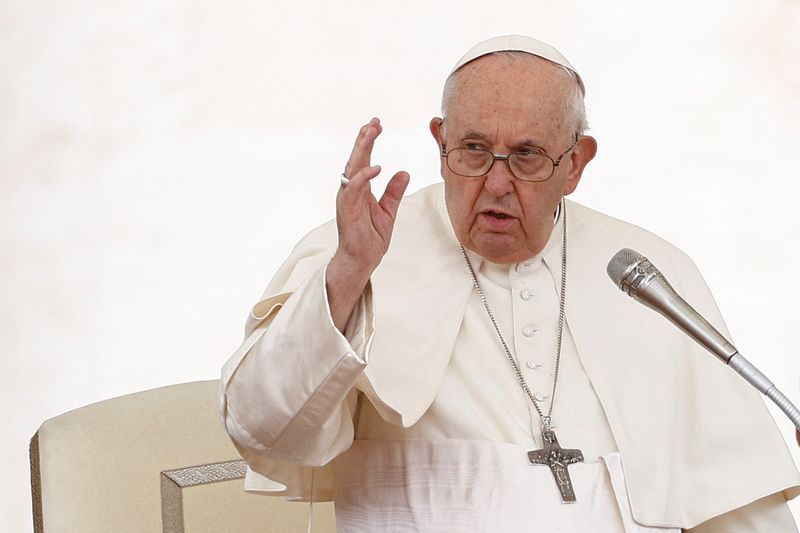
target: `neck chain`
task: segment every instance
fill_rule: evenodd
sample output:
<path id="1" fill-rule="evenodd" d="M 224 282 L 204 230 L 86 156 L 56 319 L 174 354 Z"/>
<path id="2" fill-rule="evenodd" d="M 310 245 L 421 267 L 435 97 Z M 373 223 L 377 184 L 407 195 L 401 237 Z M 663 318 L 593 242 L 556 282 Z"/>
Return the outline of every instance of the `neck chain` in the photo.
<path id="1" fill-rule="evenodd" d="M 567 219 L 566 204 L 562 197 L 560 210 L 563 217 L 562 227 L 561 274 L 559 302 L 559 313 L 557 335 L 557 347 L 555 355 L 554 374 L 550 404 L 546 415 L 530 389 L 516 360 L 513 356 L 499 328 L 493 313 L 464 247 L 460 247 L 471 275 L 474 287 L 480 298 L 494 327 L 507 358 L 523 390 L 529 398 L 541 418 L 542 424 L 543 449 L 528 452 L 530 462 L 534 464 L 544 464 L 549 466 L 556 482 L 563 502 L 575 502 L 575 497 L 566 465 L 584 460 L 580 450 L 561 449 L 551 427 L 551 417 L 555 399 L 560 362 L 565 314 L 567 251 Z"/>
<path id="2" fill-rule="evenodd" d="M 561 352 L 565 311 L 566 270 L 567 254 L 566 207 L 562 198 L 561 212 L 563 217 L 562 228 L 561 272 L 559 306 L 559 313 L 557 331 L 557 346 L 554 367 L 554 376 L 551 394 L 551 400 L 546 416 L 535 397 L 531 391 L 517 362 L 513 356 L 499 328 L 482 287 L 479 282 L 465 249 L 461 245 L 461 250 L 467 264 L 475 289 L 479 296 L 495 330 L 509 362 L 523 390 L 531 401 L 542 421 L 543 429 L 550 429 L 551 416 L 555 400 Z"/>

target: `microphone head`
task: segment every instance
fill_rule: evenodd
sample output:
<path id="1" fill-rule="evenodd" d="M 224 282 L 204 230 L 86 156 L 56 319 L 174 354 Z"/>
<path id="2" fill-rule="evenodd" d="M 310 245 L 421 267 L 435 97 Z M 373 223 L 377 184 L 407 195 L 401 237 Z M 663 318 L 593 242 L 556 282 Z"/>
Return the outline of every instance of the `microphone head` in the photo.
<path id="1" fill-rule="evenodd" d="M 661 272 L 643 255 L 629 248 L 618 250 L 607 265 L 607 273 L 617 287 L 632 298 L 662 315 L 697 342 L 710 351 L 727 364 L 737 349 L 715 329 L 673 289 Z"/>
<path id="2" fill-rule="evenodd" d="M 646 257 L 632 249 L 628 248 L 623 248 L 616 253 L 611 259 L 607 266 L 607 274 L 615 285 L 621 288 L 623 279 L 630 269 L 643 260 L 646 260 Z"/>

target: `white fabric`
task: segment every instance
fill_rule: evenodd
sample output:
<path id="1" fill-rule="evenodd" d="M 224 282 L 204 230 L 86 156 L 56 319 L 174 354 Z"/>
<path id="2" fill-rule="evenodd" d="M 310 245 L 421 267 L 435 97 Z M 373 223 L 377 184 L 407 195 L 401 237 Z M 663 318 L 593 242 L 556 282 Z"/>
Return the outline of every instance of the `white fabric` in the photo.
<path id="1" fill-rule="evenodd" d="M 321 466 L 350 447 L 354 433 L 353 419 L 359 408 L 352 384 L 363 393 L 360 409 L 372 408 L 387 422 L 409 428 L 426 414 L 442 389 L 473 290 L 444 210 L 441 187 L 431 187 L 403 200 L 391 248 L 360 305 L 359 318 L 352 319 L 344 338 L 332 330 L 324 296 L 324 266 L 335 248 L 335 229 L 331 223 L 311 233 L 298 247 L 267 289 L 268 298 L 247 324 L 249 336 L 272 320 L 244 358 L 234 357 L 223 371 L 223 417 L 236 445 L 252 469 L 288 486 L 284 494 L 308 498 L 308 472 L 285 462 Z M 680 292 L 690 298 L 710 321 L 724 330 L 724 325 L 699 275 L 685 256 L 648 233 L 569 203 L 570 258 L 567 321 L 580 360 L 599 401 L 624 462 L 633 516 L 642 524 L 689 527 L 773 493 L 794 495 L 798 475 L 779 435 L 758 396 L 727 369 L 701 351 L 653 313 L 636 306 L 609 283 L 602 272 L 609 257 L 624 245 L 644 251 L 657 263 Z M 334 480 L 329 466 L 317 470 L 314 499 L 331 498 Z M 283 293 L 294 292 L 275 316 L 258 311 Z M 557 272 L 558 252 L 542 257 L 549 270 Z M 372 335 L 370 309 L 365 301 L 374 296 L 375 329 Z M 558 430 L 562 444 L 572 446 L 563 433 L 567 426 Z M 624 335 L 612 333 L 633 324 Z"/>
<path id="2" fill-rule="evenodd" d="M 582 496 L 573 504 L 561 504 L 549 468 L 531 466 L 526 460 L 526 449 L 512 444 L 474 440 L 358 440 L 337 462 L 335 502 L 338 529 L 350 533 L 372 533 L 382 531 L 417 533 L 497 532 L 632 533 L 656 532 L 673 533 L 678 529 L 650 528 L 638 525 L 631 519 L 624 483 L 612 483 L 612 478 L 622 479 L 622 472 L 619 454 L 608 455 L 596 462 L 571 465 L 569 469 L 575 490 Z"/>
<path id="3" fill-rule="evenodd" d="M 539 417 L 515 375 L 477 292 L 473 291 L 469 299 L 450 362 L 436 398 L 421 419 L 408 429 L 387 422 L 368 404 L 360 410 L 357 438 L 375 439 L 480 439 L 512 443 L 532 449 L 542 447 Z M 543 396 L 542 409 L 547 414 L 551 399 L 556 348 L 559 301 L 561 241 L 563 219 L 560 218 L 546 246 L 538 256 L 517 265 L 499 265 L 484 261 L 474 253 L 468 253 L 502 333 L 533 392 Z M 555 408 L 552 413 L 554 427 L 563 446 L 580 448 L 587 460 L 595 461 L 599 456 L 617 451 L 605 414 L 584 370 L 567 324 L 565 324 Z M 560 259 L 550 270 L 541 257 L 551 252 Z"/>

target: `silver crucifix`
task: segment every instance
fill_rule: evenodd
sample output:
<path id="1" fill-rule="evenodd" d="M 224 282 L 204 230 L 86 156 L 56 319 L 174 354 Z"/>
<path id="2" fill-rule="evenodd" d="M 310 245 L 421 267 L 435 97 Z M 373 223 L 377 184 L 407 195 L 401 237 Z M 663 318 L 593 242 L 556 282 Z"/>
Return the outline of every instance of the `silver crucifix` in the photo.
<path id="1" fill-rule="evenodd" d="M 576 498 L 567 467 L 570 464 L 584 461 L 581 449 L 564 449 L 560 447 L 554 431 L 544 428 L 542 432 L 543 442 L 543 449 L 529 451 L 528 456 L 531 464 L 541 464 L 549 466 L 559 490 L 562 503 L 576 502 Z"/>

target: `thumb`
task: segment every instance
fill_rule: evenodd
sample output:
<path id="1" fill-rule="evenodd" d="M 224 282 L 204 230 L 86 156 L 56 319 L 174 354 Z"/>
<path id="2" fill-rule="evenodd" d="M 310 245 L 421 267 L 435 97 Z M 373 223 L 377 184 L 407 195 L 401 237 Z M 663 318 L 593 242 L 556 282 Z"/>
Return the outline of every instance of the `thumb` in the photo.
<path id="1" fill-rule="evenodd" d="M 410 181 L 410 177 L 408 173 L 404 171 L 398 171 L 390 180 L 378 204 L 394 219 L 405 191 Z"/>

